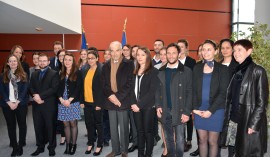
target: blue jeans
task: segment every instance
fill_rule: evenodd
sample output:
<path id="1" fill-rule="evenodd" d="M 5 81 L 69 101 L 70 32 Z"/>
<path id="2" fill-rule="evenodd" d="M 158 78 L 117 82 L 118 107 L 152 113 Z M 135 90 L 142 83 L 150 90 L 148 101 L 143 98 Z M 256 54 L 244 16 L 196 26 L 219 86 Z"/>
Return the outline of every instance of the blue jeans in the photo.
<path id="1" fill-rule="evenodd" d="M 173 126 L 172 125 L 172 116 L 170 111 L 169 110 L 167 114 L 166 115 L 166 119 L 164 124 L 163 122 L 163 126 L 165 137 L 166 143 L 167 145 L 168 155 L 166 156 L 171 157 L 183 157 L 184 151 L 184 124 Z M 175 137 L 175 142 L 174 139 L 174 135 Z M 179 117 L 180 119 L 180 116 Z"/>

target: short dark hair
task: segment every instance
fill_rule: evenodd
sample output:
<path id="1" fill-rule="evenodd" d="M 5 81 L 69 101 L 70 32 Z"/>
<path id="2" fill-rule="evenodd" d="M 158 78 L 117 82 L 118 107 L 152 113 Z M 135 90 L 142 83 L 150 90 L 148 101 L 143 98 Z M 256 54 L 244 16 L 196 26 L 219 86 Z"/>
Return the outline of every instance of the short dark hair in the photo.
<path id="1" fill-rule="evenodd" d="M 67 51 L 64 49 L 62 49 L 57 52 L 57 56 L 58 58 L 61 52 L 65 52 L 66 55 Z"/>
<path id="2" fill-rule="evenodd" d="M 242 39 L 237 41 L 236 41 L 233 46 L 239 45 L 243 46 L 246 50 L 247 52 L 248 50 L 253 48 L 253 44 L 251 43 L 252 42 L 246 39 Z"/>
<path id="3" fill-rule="evenodd" d="M 168 50 L 170 47 L 175 47 L 177 49 L 178 53 L 178 55 L 181 51 L 181 50 L 177 44 L 176 43 L 172 43 L 168 45 L 166 50 L 166 54 Z"/>
<path id="4" fill-rule="evenodd" d="M 89 52 L 93 51 L 97 53 L 98 53 L 98 51 L 96 47 L 89 47 L 87 52 L 89 53 Z"/>
<path id="5" fill-rule="evenodd" d="M 38 55 L 39 57 L 40 53 L 41 52 L 35 52 L 32 54 L 32 58 L 34 55 Z"/>
<path id="6" fill-rule="evenodd" d="M 161 42 L 162 42 L 163 46 L 165 45 L 164 41 L 160 39 L 156 39 L 154 42 L 154 43 L 158 41 Z"/>
<path id="7" fill-rule="evenodd" d="M 139 48 L 141 46 L 137 45 L 133 45 L 131 48 L 131 52 L 133 49 L 133 48 L 138 47 Z"/>
<path id="8" fill-rule="evenodd" d="M 45 57 L 43 56 L 47 57 L 47 58 L 49 62 L 50 58 L 47 54 L 43 53 L 40 53 L 39 57 Z"/>
<path id="9" fill-rule="evenodd" d="M 97 52 L 95 51 L 89 51 L 87 54 L 87 55 L 92 54 L 93 55 L 97 58 L 99 58 L 99 56 Z"/>
<path id="10" fill-rule="evenodd" d="M 61 45 L 62 49 L 63 47 L 63 43 L 60 41 L 55 41 L 53 45 L 53 46 L 56 45 Z"/>
<path id="11" fill-rule="evenodd" d="M 209 44 L 211 44 L 214 48 L 214 50 L 217 50 L 217 45 L 215 41 L 208 39 L 207 40 L 206 39 L 202 45 Z"/>
<path id="12" fill-rule="evenodd" d="M 177 44 L 180 43 L 184 43 L 185 47 L 187 48 L 189 45 L 188 41 L 185 39 L 179 39 L 177 43 Z"/>

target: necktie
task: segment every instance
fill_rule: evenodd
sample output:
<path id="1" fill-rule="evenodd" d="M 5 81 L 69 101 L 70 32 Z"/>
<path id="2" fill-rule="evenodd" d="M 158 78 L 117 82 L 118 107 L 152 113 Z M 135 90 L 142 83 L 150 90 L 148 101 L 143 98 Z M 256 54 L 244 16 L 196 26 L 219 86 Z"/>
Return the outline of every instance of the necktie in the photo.
<path id="1" fill-rule="evenodd" d="M 39 79 L 40 80 L 42 80 L 43 76 L 44 76 L 45 70 L 41 71 L 40 70 Z"/>

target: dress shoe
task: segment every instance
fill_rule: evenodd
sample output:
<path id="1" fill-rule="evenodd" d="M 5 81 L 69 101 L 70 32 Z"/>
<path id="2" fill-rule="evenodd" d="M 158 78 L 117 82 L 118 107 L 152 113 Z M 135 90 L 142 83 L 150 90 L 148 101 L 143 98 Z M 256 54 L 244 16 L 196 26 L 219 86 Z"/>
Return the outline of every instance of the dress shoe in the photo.
<path id="1" fill-rule="evenodd" d="M 16 157 L 17 153 L 17 148 L 13 148 L 13 150 L 11 154 L 11 157 Z"/>
<path id="2" fill-rule="evenodd" d="M 167 157 L 167 154 L 165 155 L 162 154 L 161 157 Z"/>
<path id="3" fill-rule="evenodd" d="M 128 150 L 128 152 L 132 152 L 138 148 L 138 146 L 136 145 L 134 146 L 133 144 Z"/>
<path id="4" fill-rule="evenodd" d="M 122 153 L 118 153 L 110 152 L 110 153 L 105 156 L 108 157 L 114 157 L 120 155 Z"/>
<path id="5" fill-rule="evenodd" d="M 121 157 L 128 157 L 128 153 L 124 152 L 122 154 L 121 152 Z"/>
<path id="6" fill-rule="evenodd" d="M 78 144 L 73 144 L 72 146 L 71 144 L 70 151 L 70 155 L 74 155 L 76 151 L 77 145 Z"/>
<path id="7" fill-rule="evenodd" d="M 87 147 L 87 151 L 86 149 L 85 154 L 91 154 L 91 152 L 94 148 L 94 147 L 93 145 L 89 151 Z M 89 146 L 88 145 L 88 147 L 89 147 Z"/>
<path id="8" fill-rule="evenodd" d="M 20 145 L 17 150 L 17 156 L 21 156 L 23 153 L 23 149 Z"/>
<path id="9" fill-rule="evenodd" d="M 70 147 L 69 149 L 70 145 L 69 143 L 66 143 L 66 148 L 64 152 L 64 154 L 70 154 Z"/>
<path id="10" fill-rule="evenodd" d="M 105 146 L 103 147 L 108 147 L 109 146 L 109 142 L 108 141 L 104 141 L 103 145 Z"/>
<path id="11" fill-rule="evenodd" d="M 44 152 L 44 148 L 38 148 L 35 152 L 30 155 L 33 156 L 38 156 L 39 154 Z"/>
<path id="12" fill-rule="evenodd" d="M 188 152 L 192 147 L 192 144 L 190 143 L 185 143 L 184 148 L 184 152 Z"/>
<path id="13" fill-rule="evenodd" d="M 95 152 L 94 151 L 93 156 L 99 156 L 101 154 L 103 147 L 100 147 L 100 148 L 99 152 Z M 98 147 L 97 146 L 97 148 L 98 148 Z"/>
<path id="14" fill-rule="evenodd" d="M 198 156 L 199 154 L 199 149 L 195 150 L 194 152 L 190 153 L 190 156 Z"/>
<path id="15" fill-rule="evenodd" d="M 49 156 L 55 156 L 55 150 L 54 149 L 50 149 L 49 152 Z"/>

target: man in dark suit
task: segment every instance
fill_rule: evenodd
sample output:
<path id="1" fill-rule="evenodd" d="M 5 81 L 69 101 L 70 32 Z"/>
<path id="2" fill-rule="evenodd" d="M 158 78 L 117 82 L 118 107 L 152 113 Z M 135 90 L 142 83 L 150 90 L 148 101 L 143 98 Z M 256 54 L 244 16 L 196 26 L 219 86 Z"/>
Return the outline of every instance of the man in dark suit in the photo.
<path id="1" fill-rule="evenodd" d="M 39 66 L 41 70 L 33 72 L 31 77 L 30 84 L 30 91 L 33 97 L 34 102 L 33 103 L 33 118 L 34 126 L 36 137 L 36 143 L 38 147 L 36 151 L 30 155 L 36 156 L 43 152 L 44 152 L 44 148 L 47 141 L 45 137 L 47 137 L 49 142 L 48 148 L 49 150 L 49 156 L 55 156 L 56 138 L 56 122 L 57 110 L 56 95 L 58 87 L 59 81 L 59 76 L 57 72 L 49 68 L 49 62 L 50 64 L 49 57 L 45 54 L 39 54 Z"/>
<path id="2" fill-rule="evenodd" d="M 178 39 L 177 45 L 180 47 L 181 51 L 180 55 L 179 56 L 179 60 L 183 65 L 188 67 L 192 70 L 196 63 L 196 60 L 188 56 L 189 45 L 187 40 L 185 39 L 180 39 L 179 41 Z M 192 145 L 191 144 L 193 129 L 193 125 L 192 114 L 190 114 L 190 118 L 188 122 L 187 123 L 187 136 L 185 136 L 186 141 L 185 144 L 184 151 L 187 152 L 191 149 Z"/>
<path id="3" fill-rule="evenodd" d="M 112 148 L 112 152 L 105 157 L 113 157 L 121 154 L 124 157 L 128 157 L 129 133 L 129 119 L 128 112 L 131 108 L 131 93 L 134 89 L 132 84 L 133 76 L 134 65 L 132 61 L 125 59 L 122 55 L 122 46 L 120 42 L 115 41 L 110 44 L 111 60 L 107 61 L 104 65 L 102 69 L 103 89 L 104 94 L 106 98 L 104 108 L 108 110 L 109 114 L 110 127 Z M 118 133 L 120 129 L 120 134 Z"/>
<path id="4" fill-rule="evenodd" d="M 58 71 L 60 70 L 58 70 L 59 66 L 58 64 L 59 64 L 57 56 L 58 51 L 62 49 L 63 49 L 63 43 L 60 41 L 55 41 L 54 44 L 54 52 L 55 56 L 50 59 L 50 61 L 49 65 L 51 68 L 52 69 Z"/>

